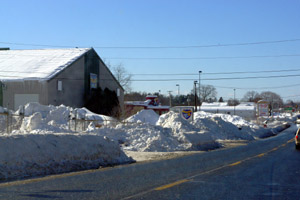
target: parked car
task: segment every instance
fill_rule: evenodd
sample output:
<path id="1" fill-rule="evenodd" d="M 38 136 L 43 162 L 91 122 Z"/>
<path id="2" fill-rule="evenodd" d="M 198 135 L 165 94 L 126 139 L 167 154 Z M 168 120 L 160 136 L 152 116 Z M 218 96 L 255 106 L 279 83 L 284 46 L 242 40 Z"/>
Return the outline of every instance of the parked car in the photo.
<path id="1" fill-rule="evenodd" d="M 296 149 L 300 149 L 300 128 L 298 128 L 298 129 L 295 136 L 295 147 Z"/>

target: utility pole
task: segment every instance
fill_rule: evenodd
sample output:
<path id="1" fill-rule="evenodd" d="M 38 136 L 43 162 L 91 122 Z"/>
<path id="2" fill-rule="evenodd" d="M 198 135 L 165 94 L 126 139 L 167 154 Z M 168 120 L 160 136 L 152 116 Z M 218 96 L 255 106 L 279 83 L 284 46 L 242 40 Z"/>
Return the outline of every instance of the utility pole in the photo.
<path id="1" fill-rule="evenodd" d="M 199 104 L 200 102 L 199 108 L 199 112 L 201 109 L 201 87 L 200 80 L 200 76 L 202 72 L 203 71 L 199 71 Z"/>
<path id="2" fill-rule="evenodd" d="M 197 112 L 197 89 L 196 84 L 197 86 L 197 81 L 194 81 L 194 85 L 195 95 L 195 112 Z"/>
<path id="3" fill-rule="evenodd" d="M 169 94 L 169 103 L 170 109 L 172 107 L 171 98 L 171 92 L 173 91 L 167 91 Z"/>

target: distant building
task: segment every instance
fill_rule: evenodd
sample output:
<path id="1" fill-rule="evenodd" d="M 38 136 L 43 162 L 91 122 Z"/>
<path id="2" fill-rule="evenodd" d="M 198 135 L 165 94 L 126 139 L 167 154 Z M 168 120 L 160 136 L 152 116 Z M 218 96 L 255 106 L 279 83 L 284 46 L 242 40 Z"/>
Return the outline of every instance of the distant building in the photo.
<path id="1" fill-rule="evenodd" d="M 124 90 L 98 55 L 93 48 L 76 48 L 72 49 L 55 49 L 33 50 L 0 50 L 0 106 L 6 107 L 14 110 L 18 109 L 20 105 L 23 105 L 29 102 L 38 102 L 44 105 L 58 105 L 62 104 L 74 107 L 82 107 L 85 103 L 87 97 L 93 88 L 101 87 L 103 89 L 107 88 L 116 92 L 121 106 L 123 108 L 124 96 Z"/>
<path id="2" fill-rule="evenodd" d="M 164 106 L 160 105 L 159 100 L 158 102 L 158 97 L 155 95 L 148 95 L 145 101 L 125 101 L 125 109 L 127 113 L 130 113 L 134 108 L 151 109 L 155 111 L 156 113 L 160 115 L 165 113 L 169 111 L 170 109 L 170 107 L 168 106 Z"/>
<path id="3" fill-rule="evenodd" d="M 246 119 L 255 119 L 256 117 L 256 112 L 257 108 L 256 104 L 252 102 L 248 102 L 242 103 L 236 106 L 229 106 L 228 107 L 227 102 L 221 102 L 207 103 L 203 102 L 200 108 L 201 112 L 202 111 L 213 113 L 219 113 L 235 115 L 242 117 Z"/>

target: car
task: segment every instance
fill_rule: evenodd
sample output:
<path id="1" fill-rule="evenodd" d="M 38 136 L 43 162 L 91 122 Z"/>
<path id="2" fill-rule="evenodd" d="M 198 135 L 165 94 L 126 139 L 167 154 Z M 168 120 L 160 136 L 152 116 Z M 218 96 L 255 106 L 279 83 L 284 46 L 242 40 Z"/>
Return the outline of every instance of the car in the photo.
<path id="1" fill-rule="evenodd" d="M 298 129 L 295 136 L 295 147 L 296 149 L 300 149 L 300 128 L 298 128 Z"/>

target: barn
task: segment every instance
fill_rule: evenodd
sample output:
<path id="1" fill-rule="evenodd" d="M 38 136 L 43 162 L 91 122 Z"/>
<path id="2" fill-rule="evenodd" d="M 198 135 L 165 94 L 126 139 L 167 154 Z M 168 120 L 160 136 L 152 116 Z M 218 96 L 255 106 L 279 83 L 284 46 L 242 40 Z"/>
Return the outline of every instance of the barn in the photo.
<path id="1" fill-rule="evenodd" d="M 10 50 L 8 49 L 0 51 L 0 106 L 15 110 L 29 102 L 38 102 L 44 105 L 60 105 L 62 104 L 73 107 L 82 107 L 93 89 L 102 88 L 103 90 L 106 88 L 116 93 L 121 107 L 123 107 L 124 97 L 124 90 L 105 64 L 93 48 L 71 48 L 67 49 L 49 49 L 27 50 Z"/>

